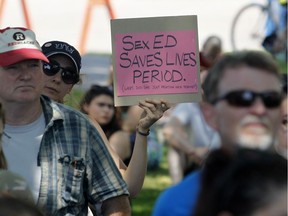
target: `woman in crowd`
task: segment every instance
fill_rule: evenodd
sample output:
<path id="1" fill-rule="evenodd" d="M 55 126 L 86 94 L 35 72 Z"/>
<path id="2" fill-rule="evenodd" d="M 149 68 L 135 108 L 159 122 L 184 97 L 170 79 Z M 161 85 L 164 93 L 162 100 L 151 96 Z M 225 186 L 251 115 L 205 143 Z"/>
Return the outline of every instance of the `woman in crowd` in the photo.
<path id="1" fill-rule="evenodd" d="M 134 150 L 129 167 L 125 166 L 118 154 L 112 149 L 99 123 L 92 119 L 91 120 L 101 135 L 117 166 L 128 186 L 128 189 L 132 198 L 136 196 L 140 191 L 142 187 L 146 173 L 147 155 L 147 137 L 149 133 L 149 129 L 157 120 L 161 118 L 163 114 L 169 107 L 168 102 L 161 100 L 153 100 L 147 99 L 143 101 L 140 101 L 138 105 L 143 111 L 140 119 L 138 123 Z M 43 70 L 45 75 L 44 80 L 44 87 L 43 94 L 58 102 L 63 103 L 65 95 L 69 94 L 75 84 L 79 82 L 79 76 L 81 65 L 81 57 L 78 51 L 71 45 L 61 41 L 51 41 L 45 43 L 42 47 L 42 52 L 46 55 L 50 62 L 51 63 L 44 63 Z"/>
<path id="2" fill-rule="evenodd" d="M 80 110 L 87 115 L 92 119 L 99 123 L 109 141 L 109 143 L 119 156 L 126 166 L 128 166 L 132 156 L 134 148 L 136 135 L 136 130 L 140 117 L 142 110 L 139 106 L 121 107 L 114 107 L 114 101 L 112 89 L 107 86 L 92 85 L 88 91 L 84 95 L 80 103 Z M 151 134 L 147 141 L 148 143 L 148 162 L 147 160 L 148 169 L 152 169 L 156 168 L 161 156 L 161 150 L 157 141 L 154 134 Z M 155 132 L 152 129 L 151 133 Z"/>
<path id="3" fill-rule="evenodd" d="M 114 99 L 113 92 L 106 86 L 92 85 L 88 91 L 84 95 L 80 103 L 80 111 L 86 114 L 92 119 L 99 123 L 105 134 L 109 141 L 112 134 L 117 131 L 121 129 L 121 119 L 119 115 L 119 111 L 114 107 Z"/>
<path id="4" fill-rule="evenodd" d="M 109 143 L 126 166 L 128 166 L 131 158 L 134 147 L 135 135 L 130 133 L 135 131 L 140 117 L 138 113 L 134 113 L 133 117 L 132 117 L 137 124 L 133 124 L 133 129 L 128 126 L 127 121 L 129 116 L 129 110 L 125 116 L 123 123 L 120 114 L 125 115 L 122 113 L 120 113 L 120 109 L 117 110 L 114 106 L 114 101 L 113 92 L 106 86 L 93 85 L 85 94 L 80 103 L 80 110 L 94 120 L 100 125 L 109 141 Z M 121 128 L 122 125 L 125 129 L 126 133 Z M 136 105 L 141 113 L 142 109 L 137 106 Z M 116 136 L 113 134 L 117 131 Z M 111 136 L 113 139 L 111 140 Z"/>

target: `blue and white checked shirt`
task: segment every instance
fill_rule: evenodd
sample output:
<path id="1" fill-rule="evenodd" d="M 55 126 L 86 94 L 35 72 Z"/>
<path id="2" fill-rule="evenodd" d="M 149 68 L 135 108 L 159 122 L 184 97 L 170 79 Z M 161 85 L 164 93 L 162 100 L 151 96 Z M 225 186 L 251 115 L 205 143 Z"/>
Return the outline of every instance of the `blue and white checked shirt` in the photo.
<path id="1" fill-rule="evenodd" d="M 44 95 L 41 100 L 46 123 L 46 128 L 41 143 L 38 156 L 38 163 L 41 168 L 41 182 L 38 202 L 38 206 L 48 215 L 55 215 L 59 216 L 70 215 L 87 215 L 87 210 L 88 202 L 95 204 L 100 203 L 109 198 L 125 194 L 129 195 L 126 184 L 123 179 L 98 132 L 90 122 L 83 114 L 64 105 L 53 102 Z"/>

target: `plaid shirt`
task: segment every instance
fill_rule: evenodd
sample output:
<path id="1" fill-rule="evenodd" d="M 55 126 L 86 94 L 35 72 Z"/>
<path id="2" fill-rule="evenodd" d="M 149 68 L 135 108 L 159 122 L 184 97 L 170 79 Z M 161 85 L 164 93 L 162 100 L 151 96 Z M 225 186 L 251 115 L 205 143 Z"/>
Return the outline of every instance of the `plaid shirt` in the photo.
<path id="1" fill-rule="evenodd" d="M 44 95 L 41 100 L 46 123 L 46 128 L 42 139 L 38 157 L 38 165 L 41 166 L 41 182 L 38 202 L 38 206 L 48 215 L 57 215 L 61 216 L 68 215 L 87 215 L 88 205 L 88 201 L 93 204 L 100 203 L 109 198 L 125 194 L 128 195 L 127 186 L 123 179 L 98 132 L 95 128 L 85 116 L 79 112 L 67 107 L 67 106 L 53 102 Z"/>

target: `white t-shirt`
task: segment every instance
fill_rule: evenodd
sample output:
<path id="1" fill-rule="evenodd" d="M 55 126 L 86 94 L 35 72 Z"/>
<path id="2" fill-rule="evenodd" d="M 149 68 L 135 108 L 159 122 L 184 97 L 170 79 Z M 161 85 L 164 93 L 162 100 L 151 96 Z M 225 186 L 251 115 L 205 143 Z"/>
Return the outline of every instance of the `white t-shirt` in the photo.
<path id="1" fill-rule="evenodd" d="M 5 124 L 4 130 L 3 143 L 3 148 L 4 152 L 8 165 L 8 170 L 18 174 L 24 178 L 27 182 L 33 194 L 35 202 L 37 202 L 39 194 L 41 177 L 41 167 L 37 165 L 37 158 L 42 138 L 45 128 L 45 121 L 43 113 L 37 120 L 30 124 L 21 126 L 13 126 Z"/>

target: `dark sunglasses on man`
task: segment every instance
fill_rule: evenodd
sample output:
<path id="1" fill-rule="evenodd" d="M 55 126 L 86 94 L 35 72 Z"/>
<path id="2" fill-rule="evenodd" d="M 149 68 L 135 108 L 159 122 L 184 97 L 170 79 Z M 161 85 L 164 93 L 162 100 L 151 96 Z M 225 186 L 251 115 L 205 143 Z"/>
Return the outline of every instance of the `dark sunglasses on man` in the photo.
<path id="1" fill-rule="evenodd" d="M 261 98 L 262 101 L 266 108 L 270 109 L 279 107 L 281 103 L 283 98 L 283 94 L 279 92 L 275 91 L 256 92 L 248 90 L 236 90 L 227 93 L 211 102 L 213 103 L 211 104 L 215 104 L 222 100 L 223 100 L 227 101 L 229 105 L 236 107 L 249 107 L 254 103 L 257 98 Z"/>
<path id="2" fill-rule="evenodd" d="M 53 76 L 59 72 L 60 70 L 61 72 L 61 78 L 65 84 L 75 84 L 79 81 L 79 77 L 78 73 L 74 70 L 69 68 L 65 68 L 61 67 L 59 63 L 57 61 L 53 60 L 48 60 L 50 61 L 49 63 L 45 62 L 43 64 L 43 69 L 44 73 L 48 76 Z"/>

